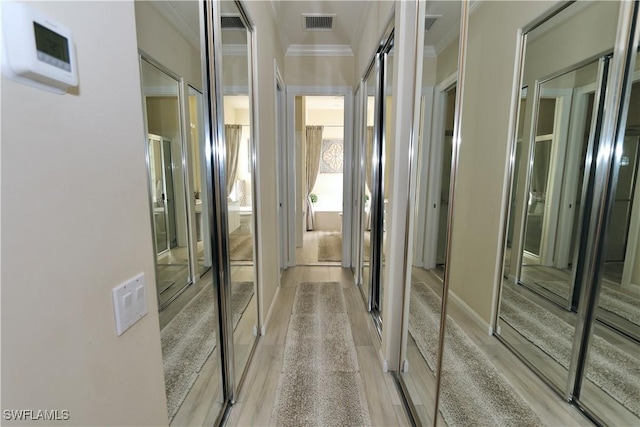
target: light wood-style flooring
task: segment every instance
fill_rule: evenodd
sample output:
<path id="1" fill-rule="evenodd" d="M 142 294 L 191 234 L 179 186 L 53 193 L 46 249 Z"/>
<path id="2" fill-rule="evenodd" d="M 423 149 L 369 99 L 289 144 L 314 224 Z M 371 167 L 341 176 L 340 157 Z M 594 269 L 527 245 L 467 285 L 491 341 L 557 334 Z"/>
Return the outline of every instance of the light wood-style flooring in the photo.
<path id="1" fill-rule="evenodd" d="M 296 249 L 296 263 L 298 266 L 313 265 L 339 266 L 341 262 L 329 262 L 325 261 L 321 262 L 318 261 L 318 241 L 320 235 L 327 233 L 327 231 L 306 231 L 303 235 L 303 246 Z M 335 230 L 336 233 L 339 230 Z"/>
<path id="2" fill-rule="evenodd" d="M 360 291 L 353 283 L 353 278 L 350 270 L 331 266 L 301 266 L 288 269 L 283 274 L 279 296 L 271 322 L 267 327 L 266 335 L 260 339 L 236 404 L 232 408 L 227 426 L 264 426 L 269 424 L 274 402 L 277 383 L 282 368 L 285 340 L 297 283 L 309 281 L 336 281 L 342 284 L 346 305 L 349 309 L 349 317 L 372 424 L 378 426 L 405 426 L 409 423 L 393 380 L 392 374 L 382 372 L 377 353 L 381 342 L 366 310 Z"/>

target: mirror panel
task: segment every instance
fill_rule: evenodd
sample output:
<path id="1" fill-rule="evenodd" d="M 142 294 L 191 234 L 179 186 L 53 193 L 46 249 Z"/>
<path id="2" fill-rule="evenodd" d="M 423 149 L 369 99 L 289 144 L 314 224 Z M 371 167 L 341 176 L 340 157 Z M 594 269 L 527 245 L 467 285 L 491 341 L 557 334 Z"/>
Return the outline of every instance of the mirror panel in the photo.
<path id="1" fill-rule="evenodd" d="M 150 197 L 154 238 L 158 254 L 156 279 L 160 298 L 159 323 L 169 424 L 174 425 L 213 425 L 219 422 L 225 400 L 222 384 L 222 365 L 219 341 L 218 300 L 211 272 L 212 260 L 210 220 L 211 188 L 207 178 L 211 173 L 206 144 L 206 129 L 210 128 L 202 92 L 206 85 L 202 78 L 200 36 L 200 16 L 204 11 L 203 2 L 195 1 L 161 1 L 135 2 L 136 27 L 141 54 L 140 67 L 148 132 L 147 145 Z M 167 13 L 175 10 L 185 17 L 184 27 L 177 29 L 166 19 Z"/>
<path id="2" fill-rule="evenodd" d="M 437 45 L 441 48 L 437 57 L 424 55 L 422 65 L 422 75 L 417 85 L 420 94 L 418 136 L 416 141 L 412 169 L 412 185 L 416 195 L 411 217 L 410 228 L 413 239 L 411 258 L 411 281 L 407 288 L 409 295 L 408 331 L 402 356 L 405 369 L 400 374 L 400 379 L 406 391 L 415 415 L 421 425 L 434 425 L 434 416 L 436 412 L 437 374 L 440 344 L 443 280 L 448 222 L 447 218 L 450 183 L 455 95 L 455 77 L 459 44 L 456 38 L 443 48 L 440 44 L 444 35 L 459 30 L 461 5 L 460 1 L 436 1 L 427 3 L 422 12 L 427 23 L 433 15 L 438 17 L 424 35 L 424 50 L 432 50 Z M 443 420 L 441 413 L 438 419 Z"/>
<path id="3" fill-rule="evenodd" d="M 141 59 L 141 71 L 148 135 L 148 169 L 154 229 L 154 239 L 156 247 L 156 263 L 158 302 L 160 308 L 164 308 L 173 301 L 184 288 L 191 283 L 189 240 L 189 234 L 187 226 L 186 187 L 183 163 L 183 145 L 180 108 L 180 82 L 146 60 Z"/>
<path id="4" fill-rule="evenodd" d="M 598 304 L 596 315 L 599 321 L 595 322 L 591 336 L 585 377 L 582 381 L 580 400 L 608 425 L 640 425 L 640 402 L 637 398 L 640 394 L 640 298 L 639 277 L 640 266 L 638 249 L 640 224 L 638 173 L 640 136 L 640 61 L 636 60 L 632 79 L 631 90 L 626 126 L 618 146 L 618 156 L 614 156 L 614 167 L 617 171 L 617 178 L 613 186 L 612 206 L 606 238 L 607 242 L 603 264 L 603 271 L 599 286 Z"/>
<path id="5" fill-rule="evenodd" d="M 188 86 L 189 127 L 191 144 L 190 149 L 190 163 L 192 175 L 192 188 L 194 200 L 196 246 L 196 273 L 201 276 L 211 268 L 211 247 L 208 206 L 208 195 L 205 187 L 207 166 L 204 153 L 206 149 L 205 145 L 204 120 L 204 109 L 202 93 L 194 87 Z"/>
<path id="6" fill-rule="evenodd" d="M 581 199 L 585 172 L 589 170 L 588 159 L 589 137 L 592 127 L 596 86 L 598 79 L 598 66 L 600 61 L 596 60 L 576 69 L 548 80 L 538 86 L 537 119 L 532 155 L 529 190 L 527 197 L 524 238 L 524 245 L 521 256 L 520 283 L 565 307 L 571 307 L 573 299 L 573 284 L 576 273 L 576 264 L 572 257 L 576 253 L 575 245 L 582 240 L 579 225 L 582 205 Z"/>
<path id="7" fill-rule="evenodd" d="M 230 309 L 232 314 L 233 350 L 236 390 L 241 380 L 255 343 L 258 325 L 257 312 L 255 254 L 255 219 L 254 192 L 255 188 L 254 167 L 255 158 L 253 133 L 251 88 L 252 82 L 252 29 L 239 8 L 239 4 L 233 1 L 220 1 L 221 21 L 222 63 L 222 78 L 225 155 L 228 240 L 231 290 L 230 295 Z M 234 25 L 228 25 L 228 17 L 238 17 Z"/>
<path id="8" fill-rule="evenodd" d="M 362 187 L 363 201 L 363 212 L 361 248 L 362 278 L 361 289 L 365 300 L 370 310 L 371 280 L 370 270 L 372 256 L 371 239 L 372 216 L 371 207 L 373 185 L 373 172 L 374 125 L 376 106 L 375 98 L 376 96 L 377 72 L 377 61 L 375 61 L 365 81 L 364 116 L 361 145 L 361 152 L 364 157 L 364 182 Z"/>
<path id="9" fill-rule="evenodd" d="M 615 192 L 611 212 L 599 299 L 594 319 L 576 313 L 589 313 L 589 296 L 580 286 L 594 279 L 588 264 L 588 242 L 600 237 L 589 235 L 591 217 L 597 207 L 595 175 L 609 165 L 594 162 L 599 149 L 603 115 L 609 114 L 604 106 L 606 83 L 613 78 L 612 59 L 621 4 L 617 2 L 575 2 L 526 34 L 522 87 L 515 145 L 511 202 L 505 242 L 505 255 L 497 331 L 501 338 L 563 396 L 569 395 L 590 413 L 612 425 L 637 425 L 639 411 L 634 396 L 638 396 L 638 325 L 630 320 L 640 307 L 630 279 L 635 253 L 629 252 L 637 232 L 633 225 L 638 156 L 636 118 L 630 119 L 613 168 L 619 172 L 612 188 Z M 588 352 L 582 336 L 576 330 L 592 330 Z M 637 89 L 632 86 L 630 112 L 637 111 Z M 577 362 L 584 356 L 588 362 L 583 374 Z"/>

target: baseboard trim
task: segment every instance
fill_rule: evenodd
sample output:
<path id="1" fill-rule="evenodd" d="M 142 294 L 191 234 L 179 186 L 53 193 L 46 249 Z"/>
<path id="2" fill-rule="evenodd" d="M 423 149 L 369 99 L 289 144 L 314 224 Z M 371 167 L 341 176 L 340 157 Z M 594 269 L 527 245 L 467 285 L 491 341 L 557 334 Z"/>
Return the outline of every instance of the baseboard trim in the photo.
<path id="1" fill-rule="evenodd" d="M 274 312 L 275 307 L 278 300 L 279 294 L 281 288 L 280 284 L 276 289 L 272 302 L 264 322 L 262 326 L 261 327 L 261 336 L 265 335 L 272 316 Z"/>
<path id="2" fill-rule="evenodd" d="M 483 318 L 479 316 L 477 312 L 475 311 L 467 304 L 457 295 L 449 290 L 449 295 L 451 298 L 451 300 L 469 315 L 477 325 L 489 335 L 493 335 L 493 329 L 488 322 L 486 322 Z"/>

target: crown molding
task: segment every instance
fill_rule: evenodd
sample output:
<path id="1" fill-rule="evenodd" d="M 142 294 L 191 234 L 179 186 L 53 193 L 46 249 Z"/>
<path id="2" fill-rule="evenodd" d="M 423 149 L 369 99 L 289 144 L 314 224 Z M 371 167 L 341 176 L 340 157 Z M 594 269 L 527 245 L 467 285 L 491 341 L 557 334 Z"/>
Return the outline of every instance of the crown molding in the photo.
<path id="1" fill-rule="evenodd" d="M 153 1 L 148 3 L 153 7 L 184 37 L 187 42 L 197 49 L 200 49 L 200 39 L 199 28 L 194 29 L 183 15 L 175 9 L 171 3 L 167 1 Z"/>
<path id="2" fill-rule="evenodd" d="M 245 44 L 222 44 L 222 50 L 223 56 L 248 56 L 248 46 Z"/>
<path id="3" fill-rule="evenodd" d="M 437 57 L 437 52 L 435 46 L 429 45 L 423 47 L 423 57 Z"/>
<path id="4" fill-rule="evenodd" d="M 354 53 L 349 45 L 324 45 L 318 44 L 312 45 L 290 44 L 286 52 L 286 56 L 354 56 Z"/>

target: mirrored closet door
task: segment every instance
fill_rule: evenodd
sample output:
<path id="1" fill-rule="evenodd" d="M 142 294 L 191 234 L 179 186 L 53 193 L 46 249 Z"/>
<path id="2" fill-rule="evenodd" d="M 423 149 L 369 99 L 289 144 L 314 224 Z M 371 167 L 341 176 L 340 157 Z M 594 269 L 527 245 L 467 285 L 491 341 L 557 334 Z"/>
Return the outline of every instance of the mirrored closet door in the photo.
<path id="1" fill-rule="evenodd" d="M 449 36 L 460 31 L 462 4 L 457 1 L 427 2 L 420 11 L 423 24 L 421 38 L 424 52 L 437 51 L 437 56 L 424 55 L 421 64 L 422 74 L 416 82 L 416 89 L 419 96 L 417 134 L 412 162 L 411 194 L 415 194 L 409 225 L 413 241 L 407 253 L 411 281 L 405 285 L 409 303 L 406 340 L 402 344 L 401 358 L 403 366 L 398 378 L 409 403 L 414 418 L 419 425 L 433 425 L 438 413 L 438 423 L 447 422 L 451 425 L 464 425 L 460 418 L 442 417 L 442 410 L 450 416 L 452 405 L 459 406 L 460 402 L 452 401 L 449 393 L 441 399 L 440 408 L 436 408 L 437 384 L 442 345 L 441 338 L 444 268 L 446 262 L 450 189 L 452 167 L 454 119 L 456 107 L 457 60 L 460 47 L 459 38 Z M 456 414 L 464 417 L 468 405 Z M 448 354 L 448 362 L 461 355 Z"/>
<path id="2" fill-rule="evenodd" d="M 363 179 L 358 193 L 362 194 L 361 205 L 362 220 L 360 226 L 360 245 L 362 255 L 359 260 L 359 268 L 361 273 L 361 291 L 380 334 L 382 326 L 382 310 L 385 227 L 385 214 L 388 194 L 384 191 L 388 186 L 389 178 L 385 166 L 386 153 L 393 148 L 391 123 L 393 100 L 393 21 L 391 21 L 380 43 L 379 48 L 371 62 L 363 78 L 364 95 L 360 100 L 363 112 L 363 119 L 360 125 L 360 154 L 363 166 L 361 172 Z"/>
<path id="3" fill-rule="evenodd" d="M 631 22 L 637 15 L 638 2 L 575 2 L 525 33 L 519 117 L 517 123 L 509 221 L 506 227 L 505 268 L 501 291 L 497 329 L 500 338 L 561 394 L 578 405 L 597 422 L 612 425 L 635 425 L 640 421 L 640 407 L 636 404 L 640 389 L 640 314 L 639 292 L 634 280 L 638 225 L 634 220 L 638 157 L 637 117 L 640 106 L 637 90 L 638 66 L 633 54 L 638 45 L 629 46 Z"/>
<path id="4" fill-rule="evenodd" d="M 253 102 L 252 95 L 253 75 L 252 54 L 253 28 L 241 4 L 234 1 L 221 1 L 218 5 L 215 28 L 219 30 L 219 56 L 221 60 L 217 69 L 219 81 L 216 95 L 218 102 L 218 147 L 220 151 L 217 165 L 224 173 L 220 180 L 221 205 L 225 207 L 223 216 L 226 244 L 228 259 L 224 260 L 228 274 L 223 276 L 224 298 L 228 305 L 225 316 L 230 328 L 233 346 L 229 349 L 233 362 L 234 391 L 239 387 L 257 339 L 258 320 L 256 256 L 255 173 L 255 144 L 253 124 Z"/>
<path id="5" fill-rule="evenodd" d="M 220 421 L 227 398 L 224 392 L 217 284 L 212 273 L 213 257 L 212 219 L 214 211 L 210 181 L 211 169 L 208 130 L 211 126 L 206 109 L 206 86 L 202 72 L 202 40 L 201 16 L 204 12 L 204 2 L 194 1 L 161 1 L 135 2 L 137 36 L 140 53 L 140 68 L 147 133 L 146 143 L 151 221 L 157 256 L 156 282 L 159 301 L 159 324 L 169 425 L 212 425 Z M 171 16 L 183 16 L 181 21 L 170 20 Z"/>

